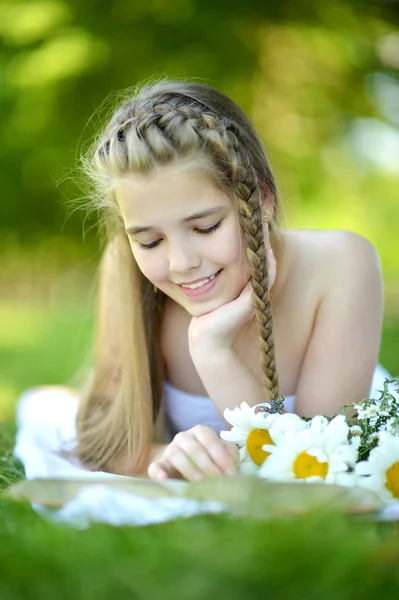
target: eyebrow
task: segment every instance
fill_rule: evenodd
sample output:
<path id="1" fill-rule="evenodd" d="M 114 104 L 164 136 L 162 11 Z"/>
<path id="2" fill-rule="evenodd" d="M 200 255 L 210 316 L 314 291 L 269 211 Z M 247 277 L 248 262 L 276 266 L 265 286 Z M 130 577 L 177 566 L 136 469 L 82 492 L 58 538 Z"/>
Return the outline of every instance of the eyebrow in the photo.
<path id="1" fill-rule="evenodd" d="M 182 219 L 182 222 L 188 222 L 194 220 L 203 218 L 211 215 L 216 213 L 220 211 L 225 207 L 222 206 L 218 206 L 210 209 L 198 212 Z M 157 228 L 153 226 L 144 226 L 142 227 L 130 227 L 126 228 L 126 232 L 131 235 L 133 235 L 152 230 Z"/>

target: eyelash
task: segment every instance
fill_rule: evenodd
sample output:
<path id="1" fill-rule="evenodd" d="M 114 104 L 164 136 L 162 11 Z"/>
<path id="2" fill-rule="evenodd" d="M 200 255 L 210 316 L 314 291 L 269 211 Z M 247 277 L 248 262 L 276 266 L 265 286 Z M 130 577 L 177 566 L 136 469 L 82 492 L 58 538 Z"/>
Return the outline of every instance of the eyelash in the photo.
<path id="1" fill-rule="evenodd" d="M 196 228 L 195 231 L 200 234 L 203 235 L 208 235 L 216 231 L 221 226 L 222 222 L 223 221 L 219 221 L 219 222 L 212 226 L 208 228 L 204 229 L 200 229 Z M 145 250 L 149 250 L 158 246 L 161 240 L 156 240 L 158 241 L 153 242 L 150 244 L 143 244 L 139 242 L 140 249 L 141 248 Z"/>

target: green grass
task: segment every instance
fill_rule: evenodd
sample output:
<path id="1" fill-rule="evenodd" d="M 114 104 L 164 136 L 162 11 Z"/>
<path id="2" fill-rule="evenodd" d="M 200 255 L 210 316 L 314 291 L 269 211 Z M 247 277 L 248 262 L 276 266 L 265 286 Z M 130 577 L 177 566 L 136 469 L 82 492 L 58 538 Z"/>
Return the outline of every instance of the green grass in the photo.
<path id="1" fill-rule="evenodd" d="M 0 500 L 0 600 L 88 600 L 117 599 L 192 599 L 225 598 L 231 600 L 248 598 L 336 600 L 397 598 L 399 586 L 399 529 L 394 523 L 379 523 L 360 517 L 312 514 L 301 517 L 261 522 L 250 519 L 236 519 L 221 515 L 196 518 L 141 528 L 117 527 L 96 524 L 85 531 L 55 524 L 38 515 L 29 504 L 17 504 L 2 496 Z M 92 316 L 70 311 L 45 312 L 39 309 L 3 305 L 0 309 L 0 362 L 2 369 L 0 388 L 0 490 L 24 477 L 23 468 L 12 455 L 15 431 L 13 417 L 16 398 L 25 389 L 38 384 L 68 382 L 86 355 L 89 346 L 92 327 Z M 399 373 L 399 323 L 386 323 L 381 351 L 381 363 L 394 375 Z"/>
<path id="2" fill-rule="evenodd" d="M 16 400 L 23 391 L 35 385 L 50 384 L 67 384 L 86 360 L 90 345 L 93 326 L 93 316 L 86 311 L 60 309 L 51 311 L 37 306 L 0 304 L 0 362 L 2 366 L 0 376 L 0 421 L 9 421 L 13 418 Z"/>
<path id="3" fill-rule="evenodd" d="M 24 477 L 24 470 L 22 464 L 13 456 L 12 452 L 14 444 L 15 434 L 15 425 L 8 423 L 0 423 L 0 492 L 13 483 L 15 483 Z"/>
<path id="4" fill-rule="evenodd" d="M 84 531 L 46 521 L 25 504 L 12 504 L 0 499 L 0 599 L 42 600 L 127 598 L 176 599 L 226 598 L 230 600 L 252 598 L 291 598 L 308 600 L 353 599 L 397 598 L 399 582 L 399 533 L 393 524 L 379 524 L 353 518 L 319 514 L 266 522 L 222 516 L 197 517 L 144 528 L 114 527 L 96 524 Z"/>

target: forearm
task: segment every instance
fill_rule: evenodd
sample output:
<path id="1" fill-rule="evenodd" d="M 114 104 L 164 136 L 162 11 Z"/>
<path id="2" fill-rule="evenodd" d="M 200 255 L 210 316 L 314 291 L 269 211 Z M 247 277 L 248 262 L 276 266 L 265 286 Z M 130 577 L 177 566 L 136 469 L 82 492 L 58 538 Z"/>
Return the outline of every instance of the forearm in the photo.
<path id="1" fill-rule="evenodd" d="M 266 401 L 265 397 L 263 387 L 254 374 L 232 349 L 226 349 L 222 350 L 218 350 L 215 355 L 197 356 L 192 357 L 198 373 L 209 396 L 222 416 L 225 409 L 233 409 L 237 407 L 244 401 L 251 406 Z"/>

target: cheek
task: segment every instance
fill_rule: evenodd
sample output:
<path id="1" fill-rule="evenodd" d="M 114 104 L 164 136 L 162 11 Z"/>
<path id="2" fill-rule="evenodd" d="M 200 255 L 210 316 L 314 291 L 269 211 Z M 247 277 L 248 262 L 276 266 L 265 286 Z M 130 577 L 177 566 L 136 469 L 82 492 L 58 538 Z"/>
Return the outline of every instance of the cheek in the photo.
<path id="1" fill-rule="evenodd" d="M 161 261 L 154 256 L 156 252 L 143 250 L 134 251 L 133 250 L 133 255 L 141 272 L 151 281 L 160 281 L 164 278 L 165 274 L 165 270 Z"/>
<path id="2" fill-rule="evenodd" d="M 217 239 L 213 245 L 213 250 L 214 254 L 217 258 L 218 263 L 226 266 L 233 265 L 241 267 L 245 262 L 246 251 L 245 250 L 245 244 L 243 240 L 240 241 L 240 234 L 235 227 L 225 230 L 224 235 Z"/>

